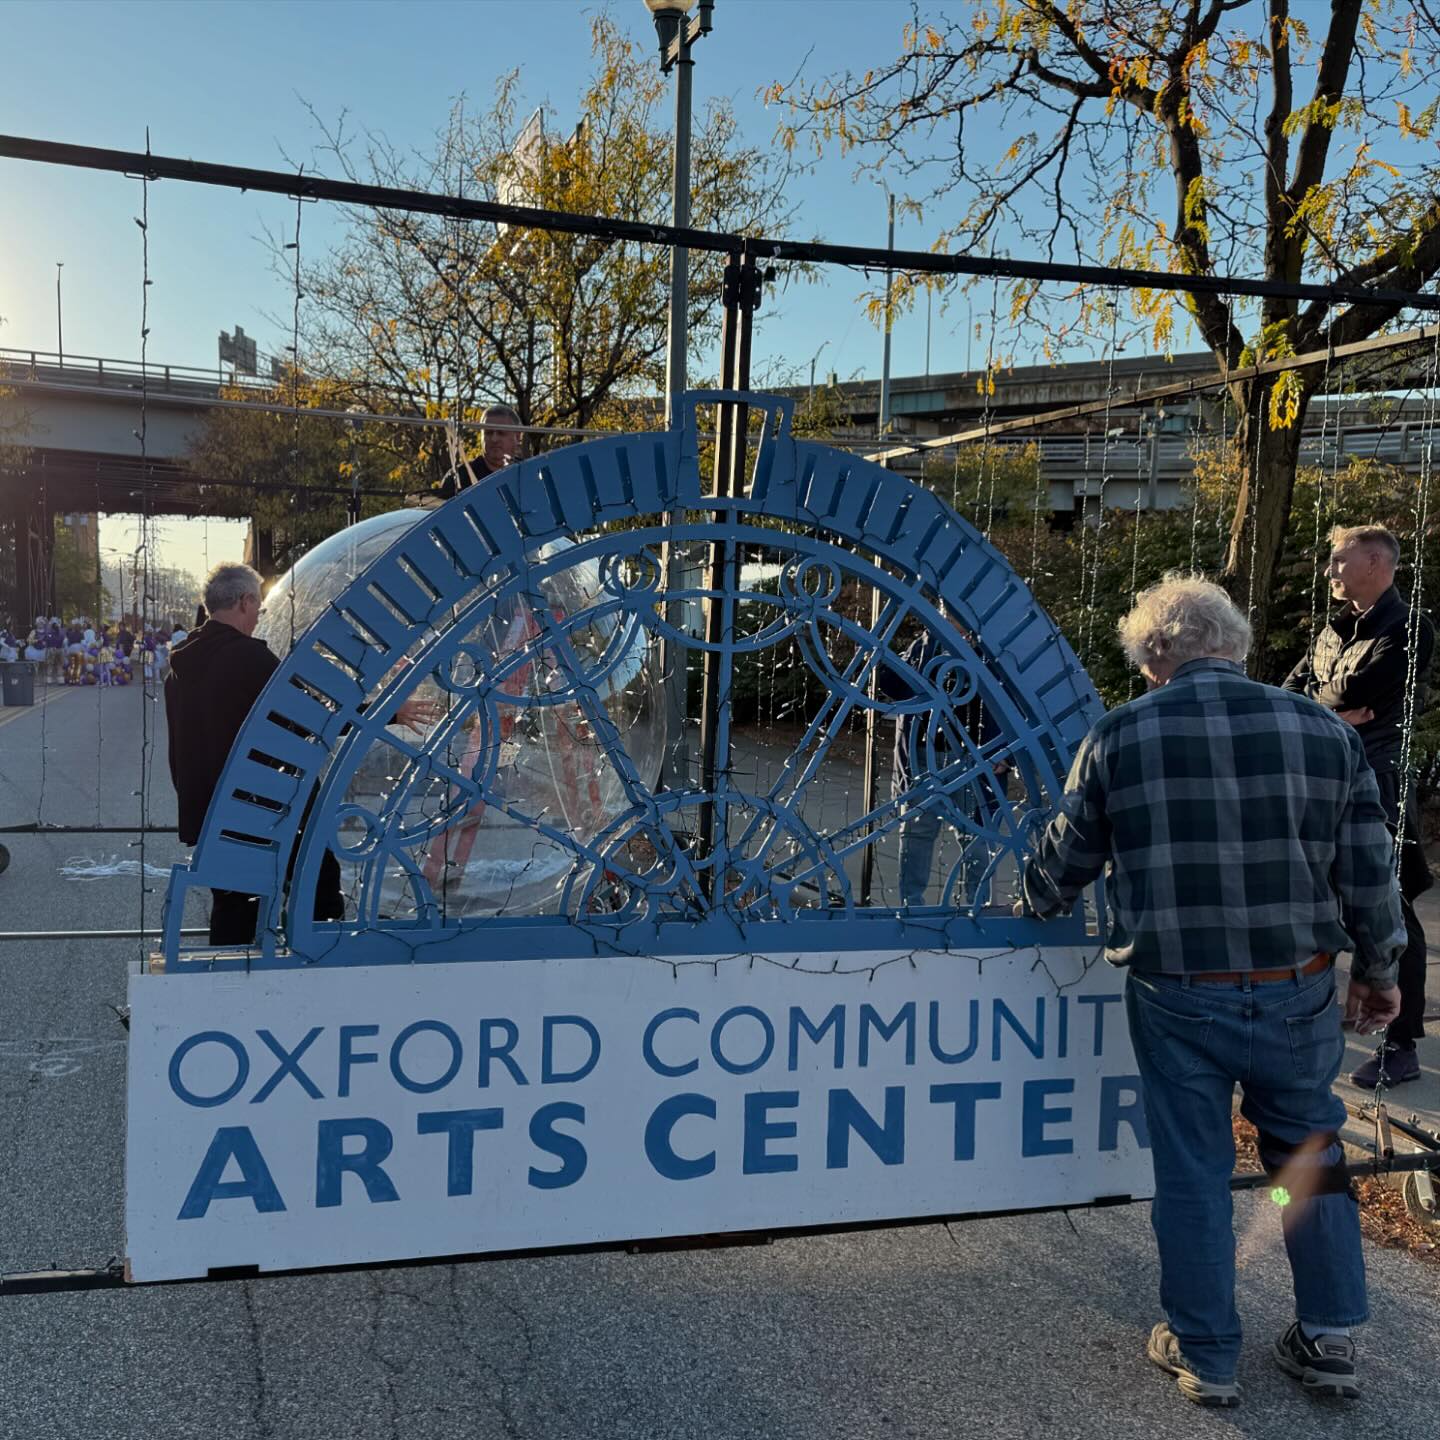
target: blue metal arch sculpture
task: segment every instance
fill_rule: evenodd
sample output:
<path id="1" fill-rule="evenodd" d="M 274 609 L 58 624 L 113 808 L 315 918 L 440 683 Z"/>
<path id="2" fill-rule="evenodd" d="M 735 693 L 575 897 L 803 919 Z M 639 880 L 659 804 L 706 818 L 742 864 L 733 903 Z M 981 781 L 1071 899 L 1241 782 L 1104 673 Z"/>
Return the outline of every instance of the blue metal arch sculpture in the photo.
<path id="1" fill-rule="evenodd" d="M 791 436 L 792 401 L 753 394 L 691 392 L 676 431 L 619 435 L 520 462 L 468 489 L 415 525 L 347 587 L 299 640 L 251 711 L 220 782 L 191 864 L 174 868 L 164 948 L 171 969 L 555 957 L 617 952 L 677 956 L 1011 947 L 1041 942 L 1040 926 L 984 907 L 976 897 L 999 864 L 1018 864 L 1060 788 L 1074 748 L 1101 710 L 1093 685 L 1064 639 L 999 552 L 931 492 L 850 454 Z M 716 651 L 720 700 L 714 789 L 687 782 L 660 791 L 636 770 L 610 700 L 662 640 L 674 656 Z M 451 835 L 487 805 L 560 867 L 549 913 L 454 915 L 446 897 Z M 824 695 L 769 785 L 743 787 L 730 760 L 732 688 L 748 657 L 783 644 L 816 676 Z M 559 714 L 620 801 L 588 826 L 524 809 L 507 796 L 506 733 Z M 919 779 L 833 827 L 815 816 L 814 783 L 844 727 L 868 709 L 906 725 Z M 893 847 L 898 827 L 927 813 L 965 841 L 934 905 L 866 895 L 856 873 L 870 847 Z M 702 493 L 696 405 L 742 399 L 768 415 L 746 495 L 719 498 Z M 179 934 L 184 895 L 198 885 L 261 896 L 259 947 L 246 958 L 183 951 Z M 338 923 L 311 920 L 309 903 L 328 849 L 351 875 L 359 913 Z M 425 684 L 447 696 L 448 714 L 422 742 L 391 734 L 394 708 Z M 699 544 L 726 547 L 720 591 L 675 576 L 665 554 Z M 347 801 L 347 787 L 374 753 L 395 771 L 378 803 Z M 721 641 L 712 644 L 676 618 L 695 601 L 719 607 Z M 557 606 L 556 589 L 581 570 L 592 579 L 583 608 Z M 1047 923 L 1045 944 L 1083 943 L 1084 918 Z M 1026 800 L 1013 806 L 993 776 L 1002 761 L 1018 773 Z M 687 828 L 703 810 L 713 816 L 714 848 L 698 850 Z M 918 658 L 900 643 L 916 625 L 933 639 Z M 988 717 L 984 736 L 964 721 L 977 701 Z M 866 591 L 879 596 L 871 624 L 854 599 Z M 955 903 L 963 867 L 967 904 Z"/>

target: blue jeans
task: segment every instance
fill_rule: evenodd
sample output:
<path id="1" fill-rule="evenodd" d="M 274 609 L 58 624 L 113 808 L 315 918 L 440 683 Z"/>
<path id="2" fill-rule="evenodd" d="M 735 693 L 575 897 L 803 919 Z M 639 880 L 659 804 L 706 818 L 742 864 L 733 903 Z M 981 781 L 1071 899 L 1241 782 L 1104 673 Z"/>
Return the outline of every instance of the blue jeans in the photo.
<path id="1" fill-rule="evenodd" d="M 1126 988 L 1127 1014 L 1142 1083 L 1157 1188 L 1151 1214 L 1160 1257 L 1162 1307 L 1189 1363 L 1203 1380 L 1233 1380 L 1242 1341 L 1234 1297 L 1235 1255 L 1229 1178 L 1233 1170 L 1232 1099 L 1236 1082 L 1243 1088 L 1241 1111 L 1262 1134 L 1262 1160 L 1272 1172 L 1290 1160 L 1288 1148 L 1339 1129 L 1345 1118 L 1344 1104 L 1330 1091 L 1345 1054 L 1332 967 L 1317 975 L 1268 982 L 1195 983 L 1180 977 L 1130 972 Z M 1288 1179 L 1299 1198 L 1282 1208 L 1282 1230 L 1293 1277 L 1297 1317 L 1313 1326 L 1349 1327 L 1368 1318 L 1357 1201 L 1348 1193 L 1322 1193 L 1305 1200 L 1306 1176 Z M 1344 1158 L 1338 1142 L 1294 1159 L 1317 1174 Z"/>
<path id="2" fill-rule="evenodd" d="M 917 907 L 927 904 L 927 892 L 943 822 L 939 814 L 919 809 L 910 813 L 900 826 L 900 892 L 902 906 Z M 962 861 L 962 882 L 967 903 L 974 903 L 981 898 L 978 894 L 990 857 L 985 840 L 958 832 L 966 847 Z"/>

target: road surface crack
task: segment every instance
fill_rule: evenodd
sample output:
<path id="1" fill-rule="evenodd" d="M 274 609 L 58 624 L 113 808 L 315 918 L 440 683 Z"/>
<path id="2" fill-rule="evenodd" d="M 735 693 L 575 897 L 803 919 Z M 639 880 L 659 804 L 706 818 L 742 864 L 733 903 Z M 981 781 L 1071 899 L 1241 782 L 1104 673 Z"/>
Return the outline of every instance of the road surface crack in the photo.
<path id="1" fill-rule="evenodd" d="M 253 1359 L 253 1386 L 252 1419 L 255 1431 L 261 1440 L 271 1440 L 274 1435 L 268 1416 L 268 1382 L 265 1374 L 260 1325 L 250 1282 L 242 1282 L 241 1289 L 251 1340 Z"/>

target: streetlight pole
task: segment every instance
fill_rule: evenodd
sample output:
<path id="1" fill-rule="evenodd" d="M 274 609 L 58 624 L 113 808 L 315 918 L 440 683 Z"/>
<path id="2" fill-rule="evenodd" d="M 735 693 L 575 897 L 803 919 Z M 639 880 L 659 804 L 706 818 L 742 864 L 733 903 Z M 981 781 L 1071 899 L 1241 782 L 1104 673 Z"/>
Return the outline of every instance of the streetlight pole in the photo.
<path id="1" fill-rule="evenodd" d="M 60 366 L 63 370 L 63 315 L 62 292 L 62 274 L 64 262 L 56 262 L 57 335 L 57 352 Z"/>
<path id="2" fill-rule="evenodd" d="M 714 0 L 698 0 L 699 14 L 692 20 L 689 15 L 697 0 L 644 0 L 653 18 L 659 42 L 662 72 L 675 71 L 675 130 L 672 187 L 672 224 L 677 227 L 690 226 L 690 173 L 693 64 L 692 45 L 712 29 Z M 672 429 L 679 424 L 678 403 L 686 387 L 688 339 L 688 250 L 681 246 L 671 246 L 671 291 L 668 325 L 666 376 L 666 425 Z"/>
<path id="3" fill-rule="evenodd" d="M 658 37 L 662 73 L 676 72 L 675 99 L 675 129 L 672 182 L 672 223 L 679 228 L 690 225 L 690 151 L 693 75 L 692 46 L 712 29 L 714 0 L 698 0 L 698 15 L 689 18 L 697 0 L 645 0 Z M 659 783 L 668 788 L 681 788 L 690 782 L 690 751 L 687 733 L 688 681 L 684 648 L 666 639 L 661 644 L 661 667 L 664 681 L 667 739 Z M 688 251 L 683 246 L 671 246 L 671 290 L 668 321 L 666 373 L 666 425 L 673 430 L 681 425 L 680 405 L 686 386 L 688 343 Z M 672 594 L 683 586 L 683 559 L 667 541 L 661 551 L 667 593 Z M 666 623 L 678 628 L 685 624 L 684 605 L 671 599 L 665 606 Z"/>

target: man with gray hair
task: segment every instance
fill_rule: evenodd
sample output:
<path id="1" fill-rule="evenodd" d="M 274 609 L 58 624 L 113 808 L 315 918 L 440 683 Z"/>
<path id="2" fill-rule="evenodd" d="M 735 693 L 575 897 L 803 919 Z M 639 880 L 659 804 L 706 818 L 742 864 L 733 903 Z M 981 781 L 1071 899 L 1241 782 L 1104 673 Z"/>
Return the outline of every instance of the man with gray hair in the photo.
<path id="1" fill-rule="evenodd" d="M 173 649 L 165 691 L 170 767 L 179 802 L 179 836 L 183 844 L 197 844 L 210 802 L 235 742 L 254 704 L 280 661 L 254 633 L 262 613 L 262 576 L 245 564 L 226 562 L 215 566 L 205 582 L 203 598 L 208 617 Z M 248 946 L 255 940 L 260 904 L 254 895 L 214 889 L 209 934 L 210 946 Z M 313 911 L 316 920 L 338 920 L 345 914 L 340 869 L 334 853 L 326 849 L 320 865 Z M 398 707 L 391 721 L 417 730 L 439 718 L 443 708 L 432 701 L 412 696 Z"/>
<path id="2" fill-rule="evenodd" d="M 1311 700 L 1246 678 L 1250 626 L 1217 585 L 1176 574 L 1141 595 L 1119 628 L 1123 648 L 1150 685 L 1148 694 L 1105 715 L 1080 745 L 1057 813 L 1024 870 L 1021 912 L 1044 918 L 1067 909 L 1106 871 L 1107 960 L 1128 968 L 1125 1003 L 1141 1080 L 1156 1186 L 1151 1216 L 1161 1263 L 1161 1302 L 1167 1318 L 1152 1329 L 1147 1353 L 1196 1404 L 1234 1405 L 1240 1345 L 1229 1179 L 1234 1165 L 1232 1098 L 1240 1083 L 1243 1114 L 1256 1125 L 1262 1162 L 1293 1197 L 1281 1219 L 1294 1281 L 1297 1319 L 1273 1345 L 1276 1363 L 1313 1393 L 1358 1396 L 1350 1327 L 1368 1318 L 1358 1216 L 1337 1133 L 1346 1111 L 1330 1090 L 1345 1052 L 1332 961 L 1337 951 L 1354 951 L 1345 1012 L 1364 1033 L 1386 1024 L 1397 1012 L 1396 966 L 1405 938 L 1384 812 L 1356 729 Z"/>
<path id="3" fill-rule="evenodd" d="M 170 768 L 178 799 L 180 841 L 188 845 L 196 844 L 212 797 L 235 740 L 253 704 L 280 662 L 266 644 L 253 636 L 262 612 L 262 576 L 245 564 L 226 562 L 216 565 L 205 580 L 203 599 L 209 618 L 172 651 L 165 688 Z M 210 945 L 249 945 L 255 938 L 259 904 L 255 897 L 225 890 L 214 890 L 209 939 Z"/>
<path id="4" fill-rule="evenodd" d="M 1356 727 L 1375 775 L 1389 825 L 1399 847 L 1399 876 L 1408 941 L 1398 971 L 1400 1011 L 1372 1058 L 1356 1070 L 1350 1079 L 1366 1091 L 1421 1079 L 1416 1043 L 1423 1033 L 1428 946 L 1412 902 L 1433 884 L 1424 854 L 1416 786 L 1409 785 L 1402 809 L 1406 695 L 1415 690 L 1414 716 L 1423 709 L 1424 687 L 1434 648 L 1434 626 L 1422 612 L 1413 616 L 1394 583 L 1402 549 L 1393 534 L 1381 526 L 1338 527 L 1333 531 L 1327 573 L 1334 598 L 1341 603 L 1284 683 L 1286 688 L 1311 697 Z"/>

